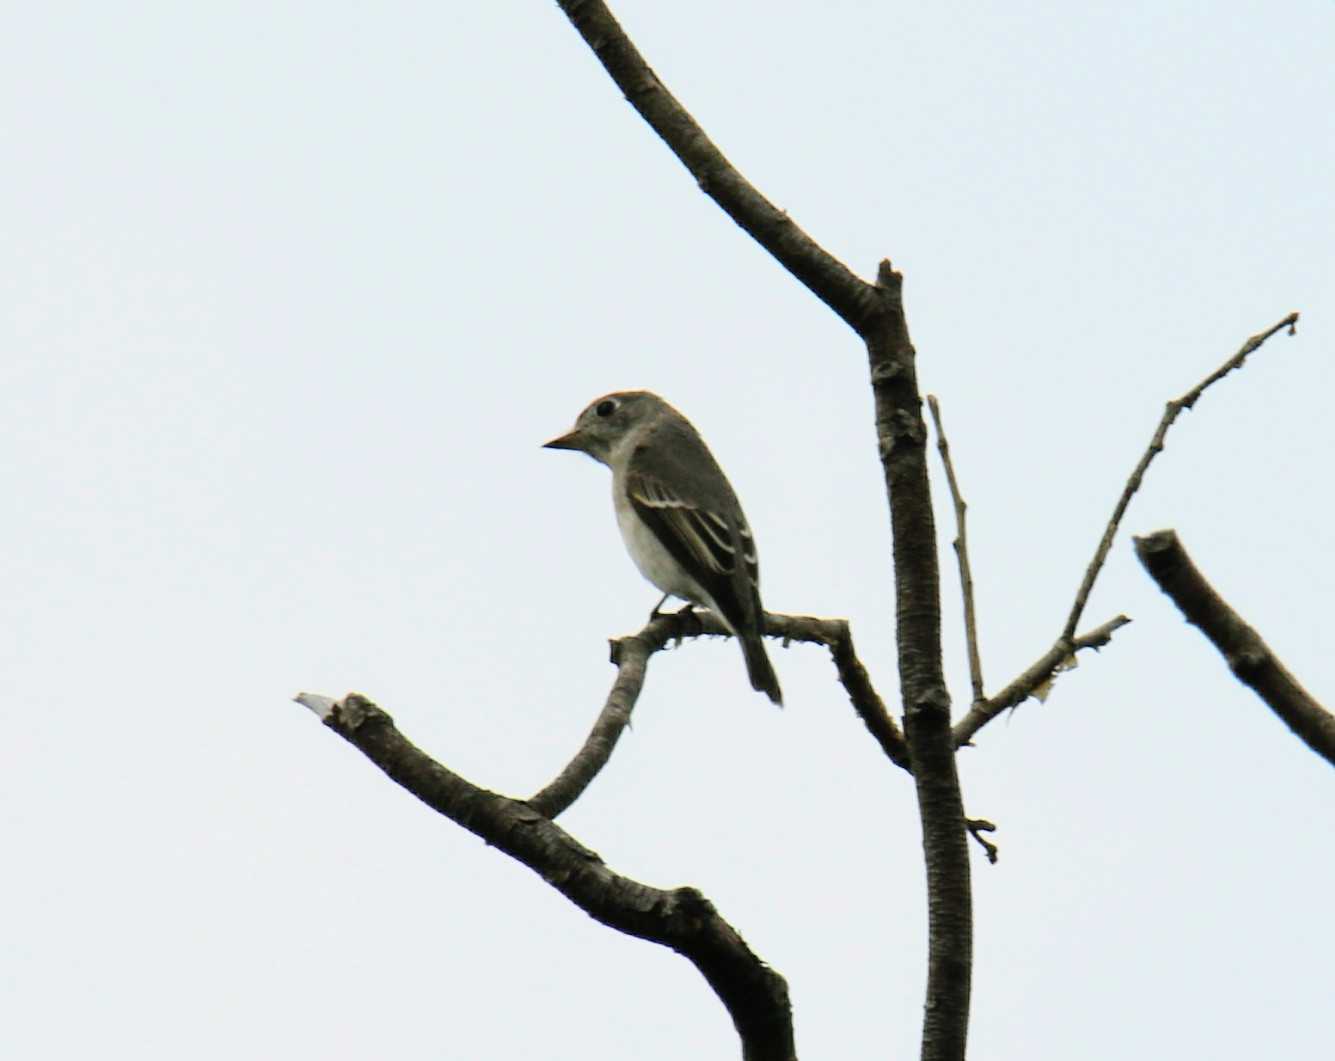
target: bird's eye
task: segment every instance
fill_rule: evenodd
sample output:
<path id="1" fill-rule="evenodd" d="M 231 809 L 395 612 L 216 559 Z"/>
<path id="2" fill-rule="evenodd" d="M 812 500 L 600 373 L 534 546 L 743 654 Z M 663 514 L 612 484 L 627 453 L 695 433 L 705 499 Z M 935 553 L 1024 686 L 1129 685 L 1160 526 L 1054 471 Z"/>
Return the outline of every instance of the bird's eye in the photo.
<path id="1" fill-rule="evenodd" d="M 605 418 L 611 415 L 617 407 L 616 402 L 610 399 L 602 400 L 596 407 L 595 410 L 596 415 L 602 418 Z"/>

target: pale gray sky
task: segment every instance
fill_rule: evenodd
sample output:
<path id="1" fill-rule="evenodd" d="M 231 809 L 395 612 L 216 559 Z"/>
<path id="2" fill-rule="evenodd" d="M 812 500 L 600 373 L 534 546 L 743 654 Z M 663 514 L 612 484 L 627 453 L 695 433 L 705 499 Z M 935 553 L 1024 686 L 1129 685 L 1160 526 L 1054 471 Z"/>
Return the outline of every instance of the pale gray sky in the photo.
<path id="1" fill-rule="evenodd" d="M 529 873 L 417 804 L 287 698 L 299 689 L 372 695 L 420 745 L 480 785 L 524 796 L 551 778 L 585 734 L 611 678 L 605 638 L 637 629 L 656 596 L 620 549 L 603 468 L 539 448 L 599 392 L 635 385 L 660 391 L 698 424 L 737 487 L 759 540 L 768 607 L 847 617 L 883 695 L 896 699 L 887 521 L 861 346 L 718 211 L 620 97 L 553 3 L 491 4 L 54 3 L 13 8 L 0 50 L 4 328 L 0 549 L 3 690 L 0 1053 L 17 1058 L 519 1058 L 734 1056 L 731 1024 L 697 973 L 678 957 L 598 927 Z M 630 3 L 615 8 L 667 84 L 757 185 L 863 276 L 887 255 L 902 269 L 923 387 L 940 395 L 969 501 L 986 675 L 995 690 L 1051 644 L 1113 502 L 1163 408 L 1257 331 L 1297 308 L 1305 319 L 1181 420 L 1131 512 L 1087 613 L 1090 626 L 1124 610 L 1136 623 L 961 758 L 968 809 L 1000 824 L 1001 864 L 976 861 L 975 1055 L 993 1059 L 1314 1056 L 1329 1039 L 1332 774 L 1244 690 L 1138 569 L 1128 535 L 1174 525 L 1205 571 L 1317 695 L 1335 701 L 1329 626 L 1335 317 L 1335 7 L 1329 3 L 907 4 Z M 779 713 L 748 689 L 735 645 L 697 642 L 655 659 L 631 735 L 563 824 L 618 870 L 660 886 L 696 884 L 790 984 L 804 1057 L 912 1057 L 918 1043 L 925 950 L 923 877 L 911 783 L 877 754 L 815 648 L 772 649 L 789 706 Z M 949 668 L 957 705 L 968 699 L 944 482 L 938 475 Z"/>

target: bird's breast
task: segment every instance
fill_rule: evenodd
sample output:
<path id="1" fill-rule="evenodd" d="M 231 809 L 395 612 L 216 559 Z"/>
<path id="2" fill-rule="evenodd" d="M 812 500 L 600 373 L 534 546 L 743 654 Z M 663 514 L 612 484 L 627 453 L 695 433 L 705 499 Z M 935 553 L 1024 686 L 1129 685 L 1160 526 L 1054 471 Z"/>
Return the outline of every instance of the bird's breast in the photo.
<path id="1" fill-rule="evenodd" d="M 628 552 L 641 574 L 661 591 L 715 610 L 709 597 L 668 550 L 632 506 L 623 489 L 613 491 L 618 527 Z"/>

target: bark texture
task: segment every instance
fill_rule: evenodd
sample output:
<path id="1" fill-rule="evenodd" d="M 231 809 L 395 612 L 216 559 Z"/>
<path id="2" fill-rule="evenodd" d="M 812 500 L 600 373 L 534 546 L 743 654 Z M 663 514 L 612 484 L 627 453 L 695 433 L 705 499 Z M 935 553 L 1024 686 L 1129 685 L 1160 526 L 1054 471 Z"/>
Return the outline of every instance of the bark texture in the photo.
<path id="1" fill-rule="evenodd" d="M 702 894 L 694 888 L 657 889 L 614 873 L 598 856 L 529 805 L 473 785 L 429 757 L 400 734 L 389 715 L 367 699 L 352 693 L 326 713 L 325 724 L 360 750 L 397 783 L 426 804 L 531 869 L 593 918 L 618 931 L 672 948 L 694 964 L 726 1007 L 740 1036 L 746 1061 L 795 1061 L 787 982 L 754 954 L 741 937 Z"/>
<path id="2" fill-rule="evenodd" d="M 971 885 L 967 835 L 950 718 L 950 701 L 942 670 L 940 594 L 936 536 L 927 469 L 927 435 L 916 378 L 915 355 L 904 317 L 901 276 L 883 261 L 878 272 L 877 288 L 880 310 L 863 332 L 875 404 L 876 432 L 891 515 L 895 593 L 897 651 L 905 730 L 918 799 L 927 879 L 929 938 L 928 971 L 921 1055 L 922 1061 L 962 1061 L 965 1055 L 971 987 L 972 951 Z"/>
<path id="3" fill-rule="evenodd" d="M 1301 740 L 1330 763 L 1335 764 L 1335 717 L 1306 691 L 1253 628 L 1244 621 L 1212 587 L 1187 554 L 1173 530 L 1163 530 L 1134 540 L 1137 556 L 1147 572 L 1180 609 L 1188 622 L 1198 627 L 1221 654 L 1236 677 L 1256 693 Z"/>

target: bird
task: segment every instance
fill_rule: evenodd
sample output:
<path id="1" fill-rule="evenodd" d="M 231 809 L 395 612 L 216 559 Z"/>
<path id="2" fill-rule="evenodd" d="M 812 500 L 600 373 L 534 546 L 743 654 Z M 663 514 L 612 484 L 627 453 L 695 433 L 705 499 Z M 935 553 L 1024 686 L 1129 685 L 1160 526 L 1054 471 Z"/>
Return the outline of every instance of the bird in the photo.
<path id="1" fill-rule="evenodd" d="M 580 451 L 611 469 L 614 509 L 622 539 L 639 572 L 664 594 L 651 615 L 671 596 L 709 609 L 740 642 L 751 686 L 782 707 L 782 691 L 763 644 L 764 612 L 759 593 L 757 555 L 754 539 L 734 490 L 699 433 L 686 417 L 656 394 L 643 390 L 614 392 L 595 399 L 580 413 L 572 430 L 545 443 L 544 448 Z"/>

